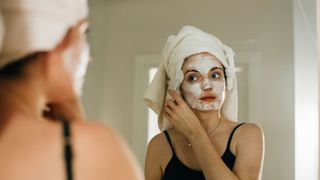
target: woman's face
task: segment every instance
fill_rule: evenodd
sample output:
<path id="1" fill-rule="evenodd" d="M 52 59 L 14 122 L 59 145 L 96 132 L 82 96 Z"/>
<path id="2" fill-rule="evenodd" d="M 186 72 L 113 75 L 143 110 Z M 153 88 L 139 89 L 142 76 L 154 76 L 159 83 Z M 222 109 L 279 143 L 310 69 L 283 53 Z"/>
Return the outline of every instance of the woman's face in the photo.
<path id="1" fill-rule="evenodd" d="M 84 23 L 80 25 L 78 33 L 74 42 L 72 46 L 65 50 L 63 54 L 64 58 L 65 65 L 72 77 L 74 91 L 75 91 L 77 95 L 81 95 L 83 85 L 87 67 L 90 60 L 90 55 L 89 46 L 86 38 L 86 34 L 85 33 L 88 26 L 88 23 Z"/>
<path id="2" fill-rule="evenodd" d="M 188 57 L 184 63 L 182 68 L 184 75 L 184 79 L 181 86 L 181 92 L 185 99 L 187 103 L 191 108 L 196 109 L 201 111 L 216 110 L 220 109 L 224 101 L 225 97 L 225 87 L 226 89 L 223 67 L 219 60 L 214 56 L 210 54 L 206 53 L 202 53 Z"/>

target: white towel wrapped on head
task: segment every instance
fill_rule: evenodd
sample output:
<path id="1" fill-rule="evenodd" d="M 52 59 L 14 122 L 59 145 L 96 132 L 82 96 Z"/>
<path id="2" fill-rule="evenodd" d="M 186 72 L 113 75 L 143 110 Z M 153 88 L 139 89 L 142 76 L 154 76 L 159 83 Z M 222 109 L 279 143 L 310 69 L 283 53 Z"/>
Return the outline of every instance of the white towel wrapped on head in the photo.
<path id="1" fill-rule="evenodd" d="M 221 111 L 223 117 L 233 121 L 237 121 L 237 110 L 238 106 L 237 87 L 237 83 L 235 74 L 234 53 L 232 49 L 225 45 L 216 37 L 192 26 L 184 26 L 177 35 L 170 35 L 163 50 L 163 59 L 154 78 L 146 91 L 144 98 L 145 103 L 159 115 L 158 120 L 158 124 L 161 131 L 165 130 L 171 127 L 170 123 L 163 115 L 163 108 L 165 100 L 169 98 L 168 89 L 179 90 L 181 84 L 183 80 L 183 76 L 182 67 L 184 62 L 189 56 L 206 52 L 215 56 L 222 64 L 225 68 L 227 85 L 225 99 Z"/>
<path id="2" fill-rule="evenodd" d="M 1 54 L 1 50 L 3 42 L 5 31 L 4 24 L 3 20 L 2 11 L 1 12 L 2 6 L 0 2 L 0 52 Z M 1 65 L 0 66 L 1 69 Z M 1 64 L 1 61 L 0 63 Z"/>
<path id="3" fill-rule="evenodd" d="M 69 29 L 82 19 L 88 17 L 88 11 L 87 0 L 0 0 L 0 17 L 0 34 L 0 68 L 24 56 L 34 53 L 34 52 L 49 51 L 56 47 L 63 38 Z M 3 20 L 3 24 L 1 24 L 1 19 Z"/>

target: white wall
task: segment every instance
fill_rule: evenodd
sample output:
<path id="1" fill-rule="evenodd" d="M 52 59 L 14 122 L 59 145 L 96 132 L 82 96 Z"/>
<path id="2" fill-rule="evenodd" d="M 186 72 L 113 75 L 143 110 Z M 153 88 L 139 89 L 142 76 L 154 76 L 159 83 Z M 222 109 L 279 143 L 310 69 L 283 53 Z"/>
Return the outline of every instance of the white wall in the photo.
<path id="1" fill-rule="evenodd" d="M 106 12 L 106 6 L 103 1 L 97 0 L 89 0 L 90 10 L 90 14 L 89 41 L 91 45 L 91 53 L 93 60 L 93 62 L 89 64 L 84 88 L 83 98 L 84 106 L 88 116 L 94 120 L 99 119 L 103 119 L 108 120 L 101 116 L 102 110 L 103 112 L 105 108 L 101 106 L 105 95 L 104 91 L 105 83 L 105 71 L 109 71 L 109 67 L 105 65 L 106 63 L 106 57 L 107 39 L 105 33 L 108 27 L 105 20 L 107 15 Z M 109 123 L 113 123 L 110 120 Z"/>
<path id="2" fill-rule="evenodd" d="M 316 23 L 317 21 L 316 29 L 317 27 L 316 35 L 317 43 L 316 41 L 317 47 L 317 57 L 318 65 L 317 63 L 318 71 L 318 75 L 317 73 L 318 81 L 318 87 L 319 89 L 320 81 L 320 76 L 319 78 L 320 72 L 319 74 L 320 64 L 319 58 L 320 56 L 320 17 L 320 1 L 318 0 L 316 2 L 316 16 L 317 14 Z M 320 92 L 318 91 L 319 92 L 318 97 L 318 112 L 320 112 L 320 95 L 319 97 Z M 318 180 L 320 177 L 320 168 L 319 163 L 318 166 Z M 318 163 L 320 162 L 320 156 L 319 154 L 320 152 L 318 152 Z M 318 128 L 319 130 L 320 128 L 320 122 Z M 319 145 L 320 143 L 320 137 L 318 143 Z"/>
<path id="3" fill-rule="evenodd" d="M 294 36 L 295 78 L 295 151 L 295 176 L 296 180 L 318 180 L 318 156 L 319 150 L 318 143 L 319 135 L 318 131 L 319 127 L 318 123 L 319 119 L 318 109 L 319 111 L 318 96 L 319 92 L 318 85 L 318 63 L 316 47 L 316 0 L 300 1 L 302 0 L 294 0 Z"/>
<path id="4" fill-rule="evenodd" d="M 317 31 L 317 22 L 319 26 L 319 20 L 317 14 L 317 0 L 294 0 L 294 40 L 295 78 L 295 178 L 298 180 L 308 179 L 313 180 L 319 179 L 319 78 L 319 57 L 317 53 L 317 45 L 319 44 L 319 40 L 317 44 L 317 38 L 319 38 Z"/>
<path id="5" fill-rule="evenodd" d="M 89 70 L 88 79 L 83 100 L 86 104 L 86 109 L 90 117 L 102 119 L 116 128 L 131 143 L 133 111 L 133 74 L 134 56 L 142 54 L 160 54 L 168 35 L 177 32 L 182 26 L 187 24 L 196 26 L 219 37 L 228 45 L 235 48 L 235 51 L 259 51 L 262 59 L 262 101 L 258 105 L 262 107 L 262 116 L 258 121 L 265 132 L 266 146 L 266 152 L 263 179 L 282 180 L 294 180 L 294 97 L 293 30 L 293 5 L 291 0 L 261 0 L 257 1 L 249 0 L 236 1 L 230 0 L 209 0 L 189 1 L 183 0 L 141 1 L 105 1 L 91 0 L 92 35 L 90 36 L 95 64 Z"/>

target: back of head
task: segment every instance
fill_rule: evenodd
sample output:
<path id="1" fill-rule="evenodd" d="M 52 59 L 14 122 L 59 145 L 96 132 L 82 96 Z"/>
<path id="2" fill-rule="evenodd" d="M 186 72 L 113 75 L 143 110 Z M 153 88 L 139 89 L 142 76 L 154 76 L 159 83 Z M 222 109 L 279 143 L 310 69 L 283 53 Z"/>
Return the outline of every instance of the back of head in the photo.
<path id="1" fill-rule="evenodd" d="M 88 11 L 87 0 L 0 0 L 0 70 L 5 66 L 14 62 L 33 53 L 49 51 L 55 48 L 64 37 L 70 28 L 82 19 L 87 17 Z"/>
<path id="2" fill-rule="evenodd" d="M 2 5 L 0 2 L 0 51 L 1 53 L 2 46 L 4 35 L 5 32 L 3 31 L 5 31 L 3 19 L 1 10 L 2 8 L 1 4 Z"/>
<path id="3" fill-rule="evenodd" d="M 2 95 L 5 96 L 12 91 L 5 90 L 9 87 L 14 86 L 18 89 L 16 85 L 23 86 L 25 85 L 21 83 L 16 83 L 15 78 L 21 79 L 29 76 L 24 75 L 30 72 L 41 72 L 42 69 L 38 68 L 39 71 L 33 71 L 32 67 L 47 67 L 45 66 L 34 66 L 33 60 L 39 59 L 38 63 L 44 58 L 34 58 L 43 52 L 51 52 L 55 50 L 67 36 L 68 32 L 76 26 L 83 20 L 87 18 L 88 14 L 88 9 L 87 0 L 0 0 L 0 78 L 2 86 Z M 58 101 L 56 97 L 52 97 L 53 101 Z M 26 82 L 24 78 L 22 82 Z M 49 91 L 53 93 L 57 91 Z M 48 102 L 49 104 L 53 102 Z"/>

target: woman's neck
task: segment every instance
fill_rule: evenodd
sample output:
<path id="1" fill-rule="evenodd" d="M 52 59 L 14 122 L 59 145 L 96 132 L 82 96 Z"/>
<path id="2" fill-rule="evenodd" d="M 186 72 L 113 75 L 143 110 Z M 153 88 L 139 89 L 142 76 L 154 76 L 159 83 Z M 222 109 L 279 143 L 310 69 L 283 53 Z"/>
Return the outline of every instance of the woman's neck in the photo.
<path id="1" fill-rule="evenodd" d="M 1 81 L 2 84 L 0 88 L 0 112 L 1 116 L 5 118 L 5 117 L 10 118 L 11 116 L 15 116 L 20 115 L 24 117 L 29 117 L 33 119 L 38 119 L 42 118 L 42 114 L 46 104 L 46 100 L 44 90 L 39 81 L 30 80 L 26 78 L 17 82 L 6 80 L 8 81 Z"/>
<path id="2" fill-rule="evenodd" d="M 221 119 L 222 117 L 219 110 L 202 111 L 194 110 L 193 110 L 196 115 L 198 118 L 201 124 L 207 133 L 218 127 L 220 124 L 222 119 Z"/>

